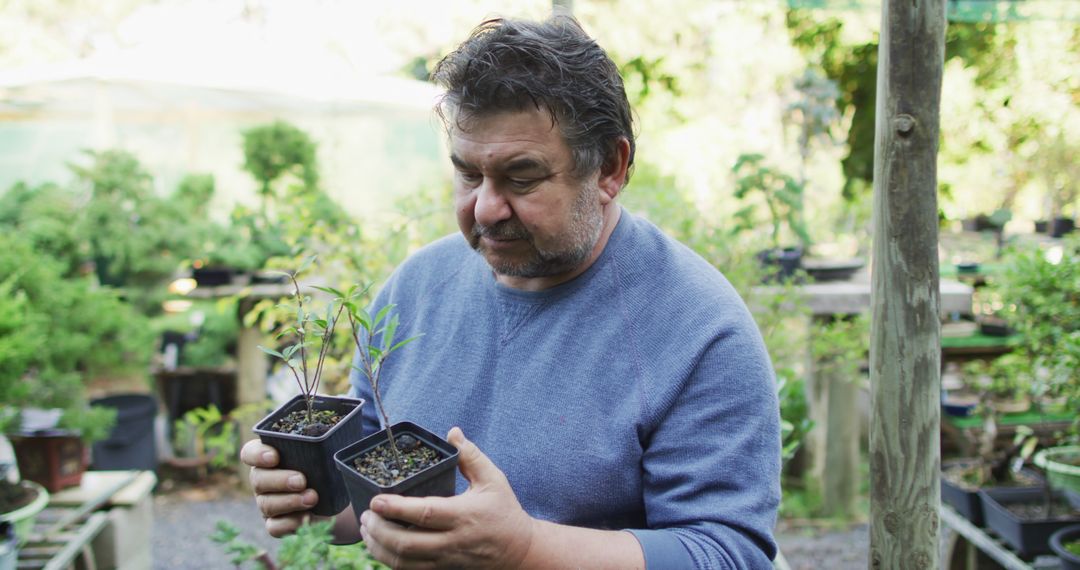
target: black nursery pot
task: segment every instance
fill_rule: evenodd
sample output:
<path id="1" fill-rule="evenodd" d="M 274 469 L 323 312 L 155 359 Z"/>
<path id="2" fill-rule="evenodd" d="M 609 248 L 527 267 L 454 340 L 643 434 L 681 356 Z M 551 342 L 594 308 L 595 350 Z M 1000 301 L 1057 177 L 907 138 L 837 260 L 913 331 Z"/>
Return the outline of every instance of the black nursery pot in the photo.
<path id="1" fill-rule="evenodd" d="M 300 471 L 306 476 L 308 488 L 312 488 L 318 493 L 319 501 L 311 510 L 314 514 L 326 516 L 339 514 L 349 502 L 344 483 L 334 464 L 334 453 L 363 436 L 361 408 L 365 400 L 351 398 L 316 395 L 313 408 L 321 410 L 332 410 L 343 415 L 340 421 L 322 436 L 314 437 L 269 431 L 274 422 L 295 410 L 304 409 L 304 396 L 298 395 L 261 420 L 253 430 L 264 444 L 274 447 L 280 455 L 279 468 Z"/>
<path id="2" fill-rule="evenodd" d="M 456 468 L 458 461 L 458 450 L 446 440 L 411 422 L 400 422 L 391 426 L 395 437 L 405 434 L 411 435 L 438 452 L 442 457 L 440 462 L 392 486 L 382 486 L 362 475 L 353 466 L 354 460 L 388 440 L 386 429 L 379 431 L 339 451 L 334 458 L 348 492 L 348 496 L 358 521 L 361 514 L 368 509 L 372 498 L 383 493 L 415 497 L 436 496 L 450 497 L 455 494 Z"/>
<path id="3" fill-rule="evenodd" d="M 1057 514 L 1052 519 L 1022 520 L 1005 507 L 1010 504 L 1042 504 L 1045 496 L 1045 489 L 1037 487 L 1029 488 L 1005 488 L 987 489 L 980 491 L 980 495 L 987 526 L 1017 551 L 1022 558 L 1051 553 L 1049 542 L 1051 534 L 1065 527 L 1080 523 L 1080 517 Z M 1080 508 L 1080 495 L 1069 492 L 1055 494 L 1059 498 L 1065 496 L 1074 509 Z"/>
<path id="4" fill-rule="evenodd" d="M 1080 570 L 1080 555 L 1071 552 L 1065 548 L 1065 544 L 1071 541 L 1080 540 L 1080 524 L 1066 527 L 1059 530 L 1052 535 L 1050 541 L 1051 548 L 1061 561 L 1061 566 L 1062 570 Z"/>
<path id="5" fill-rule="evenodd" d="M 981 527 L 985 526 L 985 522 L 982 501 L 978 490 L 969 490 L 948 480 L 943 473 L 940 478 L 941 486 L 941 501 L 951 507 L 975 526 Z M 961 460 L 948 461 L 943 464 L 943 472 L 953 467 L 963 468 L 973 465 L 977 460 Z M 1024 468 L 1021 472 L 1037 481 L 1042 481 L 1042 477 L 1034 471 Z M 1020 489 L 1029 487 L 1004 487 L 1010 489 Z M 998 485 L 989 488 L 999 488 Z M 1030 487 L 1040 489 L 1040 487 Z"/>

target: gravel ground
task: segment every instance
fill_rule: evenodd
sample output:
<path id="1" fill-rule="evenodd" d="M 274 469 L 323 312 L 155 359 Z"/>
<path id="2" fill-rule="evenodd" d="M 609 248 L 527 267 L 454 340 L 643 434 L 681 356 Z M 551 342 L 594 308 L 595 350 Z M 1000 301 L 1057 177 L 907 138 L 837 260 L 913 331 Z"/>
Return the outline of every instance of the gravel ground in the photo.
<path id="1" fill-rule="evenodd" d="M 154 502 L 155 516 L 152 542 L 154 570 L 229 570 L 233 568 L 221 547 L 209 539 L 218 520 L 226 520 L 240 529 L 244 539 L 275 553 L 277 541 L 265 533 L 262 519 L 249 495 L 213 486 L 178 490 L 159 490 Z M 796 525 L 782 522 L 776 538 L 792 570 L 865 570 L 868 566 L 869 533 L 867 525 L 861 524 L 840 530 L 816 525 Z M 943 545 L 947 537 L 942 536 Z"/>
<path id="2" fill-rule="evenodd" d="M 152 536 L 153 566 L 154 570 L 230 570 L 234 568 L 221 546 L 210 540 L 218 520 L 225 520 L 240 529 L 242 538 L 271 552 L 276 552 L 276 540 L 265 533 L 262 519 L 251 497 L 234 491 L 209 488 L 195 488 L 163 493 L 159 490 L 154 499 L 154 526 Z"/>

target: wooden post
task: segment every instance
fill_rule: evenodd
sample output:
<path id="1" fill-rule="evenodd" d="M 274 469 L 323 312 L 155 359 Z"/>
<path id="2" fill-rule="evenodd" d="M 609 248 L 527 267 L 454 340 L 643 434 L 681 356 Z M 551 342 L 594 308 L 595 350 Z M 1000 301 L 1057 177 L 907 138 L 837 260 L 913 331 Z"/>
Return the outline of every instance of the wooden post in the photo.
<path id="1" fill-rule="evenodd" d="M 944 48 L 945 0 L 883 0 L 878 66 L 873 212 L 872 315 L 871 352 L 872 413 L 870 429 L 871 503 L 870 562 L 871 569 L 939 568 L 940 339 L 936 167 Z"/>
<path id="2" fill-rule="evenodd" d="M 237 344 L 237 405 L 257 404 L 267 400 L 267 391 L 266 387 L 268 368 L 266 355 L 257 347 L 264 342 L 264 336 L 257 323 L 251 326 L 243 326 L 243 317 L 251 310 L 257 299 L 253 297 L 241 297 L 238 306 L 238 318 L 242 321 Z M 254 424 L 258 419 L 244 418 L 238 426 L 241 445 L 253 437 Z M 248 466 L 240 463 L 239 468 L 240 480 L 243 487 L 249 488 Z"/>

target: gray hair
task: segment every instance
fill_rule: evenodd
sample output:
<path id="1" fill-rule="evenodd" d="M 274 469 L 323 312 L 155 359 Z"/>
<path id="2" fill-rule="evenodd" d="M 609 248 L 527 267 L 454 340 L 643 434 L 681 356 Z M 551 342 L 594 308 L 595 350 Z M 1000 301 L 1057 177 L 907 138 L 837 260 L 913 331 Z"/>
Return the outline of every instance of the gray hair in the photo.
<path id="1" fill-rule="evenodd" d="M 630 107 L 618 68 L 608 55 L 582 28 L 573 17 L 556 15 L 540 23 L 501 19 L 487 20 L 474 29 L 469 38 L 437 64 L 432 74 L 434 80 L 448 90 L 436 109 L 448 128 L 452 119 L 459 128 L 472 117 L 507 111 L 521 111 L 530 105 L 549 111 L 571 151 L 574 162 L 574 175 L 585 177 L 616 157 L 618 139 L 625 138 L 630 144 L 629 166 L 633 165 L 635 146 Z"/>

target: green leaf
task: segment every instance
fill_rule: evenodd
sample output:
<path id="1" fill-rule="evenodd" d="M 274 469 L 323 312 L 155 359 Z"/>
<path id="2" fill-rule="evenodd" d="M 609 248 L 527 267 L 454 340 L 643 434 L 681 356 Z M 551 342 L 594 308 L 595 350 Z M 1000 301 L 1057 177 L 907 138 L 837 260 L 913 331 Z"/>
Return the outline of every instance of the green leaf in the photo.
<path id="1" fill-rule="evenodd" d="M 339 298 L 344 298 L 347 296 L 339 290 L 331 287 L 325 286 L 312 286 L 312 288 L 332 295 Z"/>
<path id="2" fill-rule="evenodd" d="M 373 327 L 378 327 L 379 324 L 393 308 L 395 306 L 392 304 L 387 304 L 377 313 L 372 324 Z"/>
<path id="3" fill-rule="evenodd" d="M 280 352 L 276 350 L 265 347 L 261 345 L 258 345 L 258 348 L 265 353 L 279 358 L 283 360 L 287 360 L 287 358 Z"/>
<path id="4" fill-rule="evenodd" d="M 395 351 L 400 348 L 413 341 L 414 341 L 423 336 L 422 334 L 403 340 L 399 342 L 390 348 L 387 352 L 388 354 Z"/>
<path id="5" fill-rule="evenodd" d="M 315 261 L 318 255 L 311 255 L 303 260 L 300 265 L 295 271 L 294 275 L 298 275 L 310 267 Z"/>

